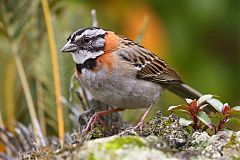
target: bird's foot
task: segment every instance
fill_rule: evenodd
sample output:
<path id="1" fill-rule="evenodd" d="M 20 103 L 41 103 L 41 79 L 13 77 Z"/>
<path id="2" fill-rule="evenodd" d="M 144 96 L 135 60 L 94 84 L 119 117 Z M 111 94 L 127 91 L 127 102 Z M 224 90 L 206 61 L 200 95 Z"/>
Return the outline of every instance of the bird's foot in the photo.
<path id="1" fill-rule="evenodd" d="M 142 131 L 144 127 L 144 121 L 139 121 L 137 125 L 136 126 L 127 128 L 126 130 L 138 130 Z"/>
<path id="2" fill-rule="evenodd" d="M 92 116 L 87 124 L 86 128 L 85 129 L 84 128 L 82 132 L 85 136 L 92 128 L 93 130 L 94 125 L 96 124 L 100 117 L 100 115 L 98 111 L 97 113 L 96 113 Z"/>
<path id="3" fill-rule="evenodd" d="M 86 128 L 82 130 L 83 135 L 85 135 L 92 129 L 93 129 L 94 126 L 97 122 L 98 120 L 101 124 L 106 125 L 106 123 L 100 119 L 100 115 L 101 116 L 111 113 L 125 110 L 123 109 L 118 108 L 114 108 L 112 109 L 106 110 L 98 112 L 97 112 L 92 116 L 87 124 Z"/>

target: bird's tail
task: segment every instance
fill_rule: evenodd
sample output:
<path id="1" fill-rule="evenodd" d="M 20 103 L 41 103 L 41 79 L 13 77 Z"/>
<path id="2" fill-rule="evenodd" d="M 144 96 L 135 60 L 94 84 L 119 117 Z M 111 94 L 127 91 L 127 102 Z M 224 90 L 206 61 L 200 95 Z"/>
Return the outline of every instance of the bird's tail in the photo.
<path id="1" fill-rule="evenodd" d="M 170 85 L 166 88 L 169 90 L 179 96 L 183 98 L 197 99 L 201 97 L 203 95 L 191 87 L 183 83 L 178 83 L 176 84 Z"/>
<path id="2" fill-rule="evenodd" d="M 177 84 L 173 84 L 168 86 L 167 89 L 179 96 L 183 98 L 187 98 L 194 99 L 198 100 L 202 95 L 202 94 L 191 87 L 183 83 L 179 83 Z M 205 109 L 203 109 L 207 114 L 208 112 L 208 114 L 212 112 L 214 113 L 217 111 L 214 108 L 209 105 L 203 108 Z"/>

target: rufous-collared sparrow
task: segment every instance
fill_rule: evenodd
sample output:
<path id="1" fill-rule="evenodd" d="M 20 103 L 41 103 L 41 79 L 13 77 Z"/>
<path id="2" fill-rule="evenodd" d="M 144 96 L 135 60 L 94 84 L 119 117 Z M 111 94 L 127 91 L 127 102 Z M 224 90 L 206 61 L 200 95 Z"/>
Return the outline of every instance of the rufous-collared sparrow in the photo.
<path id="1" fill-rule="evenodd" d="M 100 28 L 93 27 L 89 28 L 80 29 L 71 34 L 67 40 L 67 42 L 61 50 L 63 52 L 71 52 L 73 59 L 76 64 L 77 71 L 80 81 L 92 94 L 95 98 L 105 103 L 115 106 L 116 108 L 95 113 L 91 118 L 83 132 L 86 132 L 94 125 L 101 115 L 126 109 L 130 109 L 147 108 L 147 109 L 136 127 L 142 129 L 143 125 L 143 121 L 147 114 L 159 97 L 164 89 L 168 89 L 182 98 L 191 98 L 193 99 L 198 98 L 202 95 L 195 90 L 183 83 L 175 70 L 174 70 L 167 64 L 153 53 L 142 46 L 126 38 L 123 38 L 117 35 L 113 32 L 102 29 Z"/>

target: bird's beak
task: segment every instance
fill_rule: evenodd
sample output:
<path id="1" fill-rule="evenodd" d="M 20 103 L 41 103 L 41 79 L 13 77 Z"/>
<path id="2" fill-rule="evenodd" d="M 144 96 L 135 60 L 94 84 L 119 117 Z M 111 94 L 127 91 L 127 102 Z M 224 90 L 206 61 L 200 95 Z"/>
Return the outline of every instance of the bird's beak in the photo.
<path id="1" fill-rule="evenodd" d="M 77 51 L 78 48 L 76 44 L 69 43 L 71 42 L 69 41 L 68 41 L 61 50 L 61 52 L 73 52 Z"/>

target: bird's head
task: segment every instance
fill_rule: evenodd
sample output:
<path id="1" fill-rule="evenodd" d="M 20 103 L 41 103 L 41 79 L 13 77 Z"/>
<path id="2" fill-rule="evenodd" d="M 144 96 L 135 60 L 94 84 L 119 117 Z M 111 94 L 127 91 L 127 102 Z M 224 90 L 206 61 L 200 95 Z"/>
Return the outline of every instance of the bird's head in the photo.
<path id="1" fill-rule="evenodd" d="M 93 27 L 91 28 L 86 28 L 80 29 L 72 33 L 68 38 L 66 43 L 62 49 L 60 50 L 63 52 L 71 52 L 73 57 L 74 62 L 77 64 L 83 64 L 86 60 L 90 59 L 94 59 L 101 55 L 114 45 L 114 41 L 117 41 L 117 37 L 114 33 L 109 31 L 104 31 L 106 30 L 99 28 Z"/>
<path id="2" fill-rule="evenodd" d="M 91 59 L 93 59 L 103 54 L 105 52 L 103 52 L 105 44 L 105 39 L 106 31 L 102 29 L 93 27 L 91 28 L 86 28 L 80 29 L 72 33 L 67 39 L 67 41 L 63 48 L 60 50 L 63 52 L 71 52 L 73 57 L 74 62 L 77 64 L 83 64 L 86 60 Z"/>

